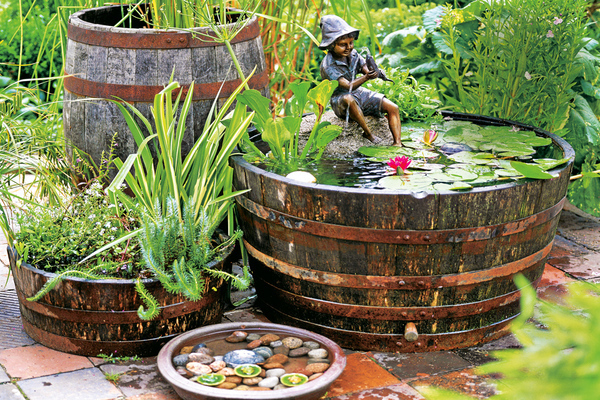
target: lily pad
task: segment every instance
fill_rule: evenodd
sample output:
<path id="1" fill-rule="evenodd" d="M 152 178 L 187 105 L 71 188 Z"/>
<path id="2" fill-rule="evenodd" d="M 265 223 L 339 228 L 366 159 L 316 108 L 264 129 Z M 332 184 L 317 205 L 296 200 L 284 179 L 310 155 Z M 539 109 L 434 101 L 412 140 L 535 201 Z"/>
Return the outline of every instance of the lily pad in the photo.
<path id="1" fill-rule="evenodd" d="M 284 385 L 290 387 L 298 386 L 308 382 L 308 378 L 306 375 L 298 373 L 288 373 L 290 374 L 285 374 L 280 377 L 280 382 Z"/>
<path id="2" fill-rule="evenodd" d="M 494 163 L 494 156 L 489 153 L 476 153 L 464 151 L 462 152 L 456 153 L 449 156 L 448 158 L 458 163 L 475 164 L 483 165 L 490 164 Z"/>
<path id="3" fill-rule="evenodd" d="M 511 161 L 510 163 L 512 167 L 523 175 L 527 178 L 538 179 L 551 179 L 553 176 L 543 170 L 541 166 L 536 164 L 529 164 L 516 161 Z"/>
<path id="4" fill-rule="evenodd" d="M 534 159 L 533 161 L 540 165 L 542 169 L 546 171 L 554 168 L 565 163 L 570 159 L 567 158 L 566 158 L 558 160 L 554 159 Z"/>
<path id="5" fill-rule="evenodd" d="M 436 191 L 456 191 L 471 190 L 473 187 L 467 183 L 463 182 L 455 182 L 452 184 L 442 183 L 438 183 L 433 186 Z"/>
<path id="6" fill-rule="evenodd" d="M 422 190 L 427 187 L 431 185 L 433 181 L 430 177 L 424 174 L 414 174 L 410 175 L 405 175 L 399 176 L 397 175 L 385 177 L 379 180 L 378 184 L 382 187 L 387 189 L 398 190 L 410 190 L 408 191 Z"/>
<path id="7" fill-rule="evenodd" d="M 363 146 L 358 149 L 359 153 L 367 157 L 371 157 L 380 160 L 386 159 L 393 158 L 397 156 L 402 156 L 415 157 L 416 151 L 412 149 L 404 147 L 390 146 Z"/>
<path id="8" fill-rule="evenodd" d="M 249 378 L 254 377 L 259 375 L 261 371 L 261 367 L 257 365 L 251 364 L 244 364 L 237 366 L 234 370 L 235 374 L 243 378 Z"/>
<path id="9" fill-rule="evenodd" d="M 473 180 L 478 178 L 478 174 L 473 173 L 459 168 L 449 168 L 444 172 L 435 172 L 427 175 L 432 179 L 436 181 L 448 182 L 467 181 Z"/>
<path id="10" fill-rule="evenodd" d="M 201 375 L 196 378 L 195 377 L 196 382 L 206 386 L 216 386 L 224 382 L 226 378 L 224 375 L 212 373 L 210 374 L 205 374 Z"/>

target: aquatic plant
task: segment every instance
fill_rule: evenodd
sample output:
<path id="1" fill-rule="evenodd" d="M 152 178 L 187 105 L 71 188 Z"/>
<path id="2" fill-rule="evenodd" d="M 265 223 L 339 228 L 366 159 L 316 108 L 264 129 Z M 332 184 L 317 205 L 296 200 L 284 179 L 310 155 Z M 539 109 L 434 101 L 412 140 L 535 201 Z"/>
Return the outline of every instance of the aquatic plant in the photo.
<path id="1" fill-rule="evenodd" d="M 396 171 L 398 175 L 402 175 L 405 174 L 406 170 L 409 166 L 410 165 L 412 160 L 409 158 L 405 156 L 398 156 L 394 158 L 390 158 L 389 162 L 387 163 L 389 167 Z"/>

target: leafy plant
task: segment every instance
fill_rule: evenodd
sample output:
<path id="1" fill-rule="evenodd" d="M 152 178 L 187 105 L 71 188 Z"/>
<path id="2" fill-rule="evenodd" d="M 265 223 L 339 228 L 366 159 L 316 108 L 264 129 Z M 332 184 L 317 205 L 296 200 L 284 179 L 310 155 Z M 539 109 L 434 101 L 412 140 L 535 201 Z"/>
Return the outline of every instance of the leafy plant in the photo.
<path id="1" fill-rule="evenodd" d="M 387 76 L 394 82 L 384 81 L 379 79 L 367 81 L 364 87 L 373 91 L 383 94 L 398 106 L 403 119 L 422 120 L 429 120 L 435 115 L 441 103 L 437 98 L 437 94 L 434 88 L 428 85 L 421 84 L 412 76 L 410 76 L 408 70 L 402 71 L 384 67 L 383 69 Z"/>
<path id="2" fill-rule="evenodd" d="M 132 134 L 138 146 L 138 152 L 129 156 L 124 163 L 114 160 L 120 170 L 107 189 L 114 205 L 121 203 L 131 210 L 138 201 L 151 215 L 156 209 L 166 210 L 168 197 L 176 200 L 176 213 L 183 222 L 183 207 L 185 203 L 194 203 L 195 222 L 199 223 L 203 214 L 210 219 L 209 228 L 212 232 L 224 220 L 232 206 L 232 198 L 242 192 L 231 193 L 233 170 L 228 164 L 229 156 L 247 129 L 252 119 L 252 115 L 247 115 L 241 107 L 236 107 L 227 129 L 221 123 L 226 113 L 241 90 L 246 79 L 224 103 L 214 118 L 209 118 L 194 145 L 184 159 L 181 158 L 181 149 L 185 128 L 185 122 L 191 106 L 194 84 L 190 86 L 184 101 L 180 108 L 181 91 L 173 99 L 173 93 L 180 85 L 174 81 L 156 95 L 152 112 L 155 127 L 154 131 L 147 119 L 132 105 L 115 102 L 123 113 Z M 134 199 L 117 190 L 125 182 L 134 195 Z M 133 115 L 140 119 L 150 134 L 146 138 Z M 156 155 L 152 154 L 150 147 L 151 143 L 156 148 Z M 209 116 L 214 114 L 215 102 Z M 157 219 L 160 215 L 154 214 L 152 218 Z"/>
<path id="3" fill-rule="evenodd" d="M 124 373 L 111 373 L 105 372 L 104 375 L 107 380 L 115 384 L 118 383 L 118 382 L 120 378 Z"/>
<path id="4" fill-rule="evenodd" d="M 585 400 L 596 397 L 600 387 L 598 376 L 600 368 L 600 347 L 597 338 L 600 333 L 600 289 L 598 285 L 585 282 L 577 282 L 570 285 L 563 304 L 556 304 L 536 299 L 535 289 L 524 277 L 519 275 L 514 279 L 521 291 L 521 315 L 511 324 L 511 330 L 523 346 L 523 349 L 510 349 L 493 352 L 493 356 L 499 360 L 477 368 L 479 374 L 500 373 L 503 377 L 497 382 L 499 393 L 489 398 L 496 400 L 508 399 L 513 400 L 538 398 L 542 399 L 562 399 Z M 427 388 L 427 399 L 471 399 L 451 392 Z M 533 317 L 534 321 L 527 321 Z"/>
<path id="5" fill-rule="evenodd" d="M 102 354 L 102 353 L 97 355 L 97 357 L 108 363 L 124 362 L 129 361 L 137 361 L 141 359 L 137 356 L 138 355 L 130 357 L 122 356 L 116 356 L 112 354 Z"/>
<path id="6" fill-rule="evenodd" d="M 153 215 L 144 215 L 142 229 L 139 235 L 143 257 L 146 265 L 169 293 L 178 293 L 193 301 L 201 299 L 206 292 L 204 275 L 208 274 L 220 279 L 230 280 L 236 288 L 245 289 L 249 284 L 248 274 L 241 278 L 235 276 L 225 271 L 211 268 L 219 258 L 222 250 L 232 246 L 236 240 L 241 237 L 241 231 L 237 231 L 226 241 L 217 245 L 213 245 L 214 228 L 206 211 L 202 210 L 198 220 L 193 201 L 186 203 L 182 222 L 178 214 L 178 201 L 168 197 L 166 214 L 162 212 L 158 204 Z M 146 321 L 154 318 L 160 313 L 158 301 L 143 288 L 143 283 L 138 279 L 136 287 L 147 307 L 146 311 L 141 305 L 137 314 Z"/>
<path id="7" fill-rule="evenodd" d="M 269 144 L 271 151 L 267 156 L 252 144 L 247 134 L 244 136 L 243 149 L 247 154 L 248 158 L 268 163 L 280 173 L 288 173 L 296 170 L 302 165 L 314 160 L 320 159 L 327 145 L 341 133 L 341 127 L 325 122 L 320 122 L 333 91 L 338 85 L 337 81 L 325 80 L 310 90 L 311 83 L 307 82 L 293 82 L 290 86 L 294 96 L 286 106 L 286 116 L 273 118 L 270 112 L 268 99 L 264 98 L 258 91 L 248 90 L 238 96 L 238 102 L 251 108 L 255 111 L 254 122 L 264 141 Z M 305 147 L 299 153 L 299 131 L 305 109 L 309 103 L 315 107 L 316 115 L 316 120 Z"/>

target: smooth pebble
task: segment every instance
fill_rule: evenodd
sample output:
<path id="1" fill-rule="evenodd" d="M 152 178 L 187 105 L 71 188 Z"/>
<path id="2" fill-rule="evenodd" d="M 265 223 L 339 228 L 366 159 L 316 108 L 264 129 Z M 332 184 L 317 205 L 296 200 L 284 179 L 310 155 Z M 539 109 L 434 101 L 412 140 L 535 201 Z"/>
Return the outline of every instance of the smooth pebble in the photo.
<path id="1" fill-rule="evenodd" d="M 281 368 L 274 368 L 276 369 L 271 369 L 266 371 L 266 376 L 269 377 L 279 377 L 285 374 L 285 369 Z"/>
<path id="2" fill-rule="evenodd" d="M 279 382 L 279 378 L 275 376 L 273 377 L 269 377 L 264 379 L 258 383 L 258 386 L 263 387 L 272 388 L 278 384 Z"/>
<path id="3" fill-rule="evenodd" d="M 328 357 L 328 351 L 325 349 L 316 349 L 309 351 L 308 354 L 307 354 L 309 358 L 320 359 L 324 359 Z"/>
<path id="4" fill-rule="evenodd" d="M 298 348 L 302 346 L 303 342 L 301 339 L 294 337 L 287 337 L 282 340 L 283 345 L 287 347 L 291 350 Z"/>
<path id="5" fill-rule="evenodd" d="M 316 349 L 320 348 L 320 344 L 318 342 L 312 341 L 305 341 L 303 344 L 304 347 L 307 347 L 311 349 Z"/>
<path id="6" fill-rule="evenodd" d="M 299 357 L 307 355 L 309 351 L 312 351 L 308 348 L 304 347 L 300 347 L 294 349 L 289 352 L 288 356 L 291 358 L 295 357 Z"/>

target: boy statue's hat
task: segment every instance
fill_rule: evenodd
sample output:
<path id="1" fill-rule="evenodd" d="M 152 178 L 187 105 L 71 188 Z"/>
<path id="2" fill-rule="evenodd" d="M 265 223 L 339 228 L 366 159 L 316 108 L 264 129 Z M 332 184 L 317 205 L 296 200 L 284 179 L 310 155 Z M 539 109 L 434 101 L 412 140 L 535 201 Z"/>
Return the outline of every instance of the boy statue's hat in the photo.
<path id="1" fill-rule="evenodd" d="M 350 26 L 346 21 L 339 17 L 334 15 L 326 15 L 321 18 L 320 25 L 322 32 L 322 40 L 319 46 L 320 50 L 326 50 L 331 45 L 340 37 L 351 33 L 355 33 L 355 39 L 357 39 L 360 31 Z"/>

